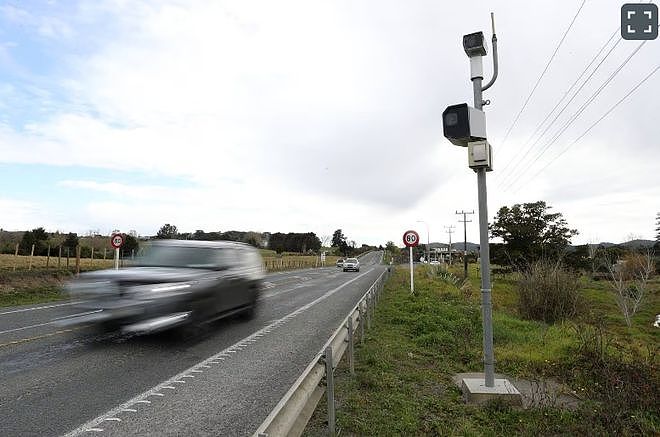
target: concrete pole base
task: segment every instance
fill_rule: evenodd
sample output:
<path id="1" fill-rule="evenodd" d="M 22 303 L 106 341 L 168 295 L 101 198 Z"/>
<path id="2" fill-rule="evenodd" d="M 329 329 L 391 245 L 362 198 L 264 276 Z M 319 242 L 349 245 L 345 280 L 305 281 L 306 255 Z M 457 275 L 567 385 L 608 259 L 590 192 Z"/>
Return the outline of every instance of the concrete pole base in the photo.
<path id="1" fill-rule="evenodd" d="M 476 374 L 470 374 L 470 376 L 461 378 L 461 388 L 464 400 L 469 404 L 475 404 L 480 405 L 492 400 L 496 399 L 513 406 L 522 406 L 522 397 L 519 391 L 508 379 L 502 378 L 496 378 L 494 381 L 494 387 L 486 387 L 484 376 Z"/>

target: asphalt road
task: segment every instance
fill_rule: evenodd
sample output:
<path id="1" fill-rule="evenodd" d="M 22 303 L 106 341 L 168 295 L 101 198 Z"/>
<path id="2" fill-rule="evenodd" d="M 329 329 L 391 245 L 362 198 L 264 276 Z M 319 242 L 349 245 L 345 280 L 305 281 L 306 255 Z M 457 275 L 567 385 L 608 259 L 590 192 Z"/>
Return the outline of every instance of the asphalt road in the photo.
<path id="1" fill-rule="evenodd" d="M 377 264 L 382 254 L 374 253 L 363 256 L 361 272 L 344 273 L 335 267 L 273 274 L 267 276 L 257 316 L 252 320 L 227 319 L 214 324 L 199 335 L 182 340 L 164 334 L 148 336 L 94 335 L 82 330 L 58 329 L 53 323 L 54 319 L 75 313 L 69 304 L 63 303 L 0 309 L 0 436 L 99 435 L 103 436 L 146 435 L 244 436 L 253 433 L 338 326 L 341 321 L 385 268 Z"/>

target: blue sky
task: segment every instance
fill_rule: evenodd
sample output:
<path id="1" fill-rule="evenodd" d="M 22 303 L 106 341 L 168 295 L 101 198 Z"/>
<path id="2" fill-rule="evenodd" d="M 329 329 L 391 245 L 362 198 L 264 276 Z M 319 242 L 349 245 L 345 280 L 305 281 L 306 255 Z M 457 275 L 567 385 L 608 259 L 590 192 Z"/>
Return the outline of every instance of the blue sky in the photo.
<path id="1" fill-rule="evenodd" d="M 403 230 L 422 226 L 417 221 L 428 221 L 432 241 L 445 241 L 444 226 L 456 223 L 455 209 L 476 209 L 475 179 L 466 165 L 465 151 L 442 139 L 441 113 L 445 106 L 471 99 L 468 64 L 460 46 L 460 35 L 477 30 L 489 31 L 489 11 L 496 13 L 500 43 L 500 79 L 486 94 L 489 138 L 496 151 L 496 171 L 489 175 L 489 216 L 503 205 L 545 199 L 581 232 L 576 242 L 595 240 L 622 241 L 633 235 L 652 239 L 655 213 L 660 209 L 660 181 L 657 121 L 660 99 L 652 98 L 657 77 L 643 86 L 564 155 L 559 153 L 657 64 L 660 54 L 660 40 L 647 43 L 548 152 L 511 188 L 506 190 L 507 164 L 521 154 L 530 134 L 619 24 L 619 1 L 587 2 L 527 108 L 504 144 L 502 139 L 581 2 L 468 1 L 451 6 L 430 0 L 406 4 L 394 1 L 283 2 L 74 0 L 70 1 L 0 1 L 0 211 L 0 228 L 19 230 L 37 226 L 73 232 L 129 230 L 152 236 L 163 223 L 173 223 L 183 230 L 312 231 L 323 237 L 338 228 L 357 243 L 399 242 Z M 581 105 L 635 48 L 636 42 L 621 42 L 574 102 Z M 478 240 L 475 226 L 468 230 L 468 240 Z M 550 166 L 533 179 L 531 175 L 550 162 Z M 558 122 L 569 120 L 571 107 Z"/>

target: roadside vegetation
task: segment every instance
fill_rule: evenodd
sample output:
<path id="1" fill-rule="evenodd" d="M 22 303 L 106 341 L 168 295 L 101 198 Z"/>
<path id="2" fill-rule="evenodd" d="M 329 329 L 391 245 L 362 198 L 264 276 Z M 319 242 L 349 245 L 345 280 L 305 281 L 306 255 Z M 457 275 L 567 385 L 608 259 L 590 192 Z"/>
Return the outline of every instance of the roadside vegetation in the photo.
<path id="1" fill-rule="evenodd" d="M 367 333 L 364 345 L 356 348 L 356 376 L 350 377 L 343 362 L 336 372 L 337 423 L 343 435 L 374 436 L 422 435 L 658 435 L 660 431 L 660 376 L 658 372 L 660 328 L 654 326 L 660 305 L 660 279 L 657 275 L 659 247 L 617 247 L 594 245 L 570 247 L 570 238 L 578 233 L 543 201 L 500 208 L 490 227 L 491 235 L 504 242 L 491 245 L 494 344 L 497 372 L 519 381 L 528 381 L 532 394 L 524 409 L 493 402 L 481 407 L 466 405 L 452 376 L 458 373 L 483 371 L 480 278 L 477 263 L 470 265 L 468 278 L 463 282 L 462 261 L 457 258 L 452 266 L 417 265 L 415 269 L 415 294 L 410 294 L 406 252 L 389 243 L 386 248 L 398 266 L 387 285 L 376 312 L 374 328 Z M 325 430 L 326 408 L 323 398 L 310 423 L 305 435 L 318 435 Z M 424 247 L 417 247 L 414 259 L 424 254 Z"/>
<path id="2" fill-rule="evenodd" d="M 562 383 L 579 402 L 578 408 L 563 408 L 557 398 L 539 393 L 538 407 L 518 409 L 494 402 L 482 408 L 465 404 L 451 376 L 458 372 L 482 371 L 479 281 L 475 266 L 471 267 L 469 282 L 455 285 L 452 278 L 461 275 L 460 267 L 447 270 L 421 265 L 415 271 L 415 295 L 410 295 L 407 269 L 398 267 L 388 283 L 376 312 L 374 328 L 366 334 L 365 345 L 356 348 L 356 377 L 350 377 L 343 361 L 336 373 L 337 421 L 343 435 L 375 436 L 420 435 L 657 435 L 660 423 L 658 412 L 660 383 L 657 368 L 658 328 L 653 327 L 654 314 L 650 309 L 659 306 L 660 280 L 653 278 L 648 306 L 634 317 L 631 327 L 627 327 L 612 296 L 602 282 L 580 278 L 580 294 L 585 304 L 580 314 L 552 323 L 527 319 L 520 315 L 519 287 L 521 278 L 515 275 L 494 279 L 494 333 L 497 372 L 534 381 L 540 387 L 549 382 Z M 320 435 L 325 427 L 325 403 L 321 401 L 305 435 Z"/>

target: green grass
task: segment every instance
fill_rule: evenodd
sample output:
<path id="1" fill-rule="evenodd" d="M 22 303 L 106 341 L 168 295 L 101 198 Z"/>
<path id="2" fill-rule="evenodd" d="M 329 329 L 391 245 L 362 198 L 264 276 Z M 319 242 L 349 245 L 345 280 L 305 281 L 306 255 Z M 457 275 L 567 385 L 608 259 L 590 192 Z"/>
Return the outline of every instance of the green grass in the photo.
<path id="1" fill-rule="evenodd" d="M 37 269 L 29 271 L 10 271 L 0 272 L 0 307 L 35 304 L 65 299 L 66 295 L 62 291 L 62 286 L 65 281 L 72 276 L 71 272 L 60 270 L 54 270 Z"/>
<path id="2" fill-rule="evenodd" d="M 407 269 L 398 268 L 387 284 L 376 314 L 372 330 L 367 333 L 364 346 L 356 348 L 356 377 L 350 377 L 343 362 L 336 372 L 336 390 L 337 422 L 344 435 L 375 436 L 444 435 L 648 435 L 658 432 L 658 389 L 657 359 L 645 364 L 633 349 L 608 355 L 601 360 L 592 356 L 581 340 L 577 322 L 571 321 L 552 325 L 518 318 L 515 277 L 494 279 L 494 329 L 496 370 L 514 377 L 558 380 L 578 391 L 586 399 L 577 411 L 568 411 L 551 404 L 547 407 L 523 410 L 495 403 L 482 408 L 466 405 L 450 377 L 457 372 L 482 371 L 481 352 L 482 342 L 479 283 L 472 268 L 470 280 L 473 291 L 461 290 L 426 267 L 416 269 L 415 296 L 410 296 Z M 647 346 L 657 347 L 657 335 L 649 334 L 640 315 L 640 322 L 630 329 L 607 329 L 607 335 L 621 342 L 632 339 Z M 611 323 L 623 323 L 616 316 L 614 307 L 597 284 L 585 283 L 585 296 L 597 293 L 598 300 L 591 305 L 594 312 L 611 315 Z M 313 436 L 324 433 L 325 400 L 322 400 L 304 435 Z M 600 392 L 597 385 L 622 379 L 627 386 Z"/>

